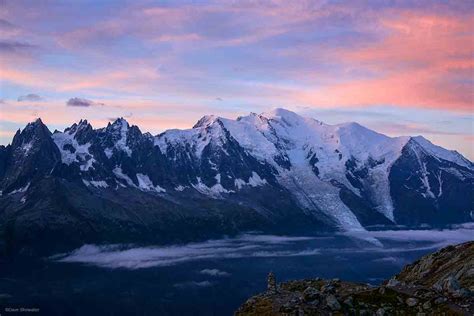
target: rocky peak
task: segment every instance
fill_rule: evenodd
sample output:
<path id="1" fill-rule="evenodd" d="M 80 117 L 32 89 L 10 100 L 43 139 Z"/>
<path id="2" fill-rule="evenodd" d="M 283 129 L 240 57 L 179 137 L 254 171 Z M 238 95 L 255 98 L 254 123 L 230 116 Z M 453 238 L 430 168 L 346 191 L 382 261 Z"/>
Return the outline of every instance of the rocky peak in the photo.
<path id="1" fill-rule="evenodd" d="M 88 142 L 90 142 L 94 134 L 94 131 L 92 127 L 88 122 L 87 120 L 83 120 L 81 119 L 78 123 L 74 123 L 71 127 L 67 128 L 66 128 L 64 132 L 69 134 L 70 135 L 74 135 L 74 137 L 80 145 L 82 145 Z"/>
<path id="2" fill-rule="evenodd" d="M 0 186 L 8 190 L 15 188 L 19 185 L 25 185 L 38 176 L 42 176 L 50 172 L 60 157 L 59 151 L 54 142 L 51 133 L 41 119 L 38 119 L 33 122 L 28 124 L 22 131 L 18 130 L 13 139 L 10 152 L 4 158 L 4 166 L 7 170 Z"/>
<path id="3" fill-rule="evenodd" d="M 106 128 L 107 132 L 116 134 L 128 131 L 129 125 L 128 121 L 122 117 L 119 118 L 118 118 L 113 122 L 108 124 L 108 125 Z"/>
<path id="4" fill-rule="evenodd" d="M 16 133 L 13 139 L 12 144 L 13 148 L 17 148 L 21 146 L 27 146 L 29 150 L 34 143 L 46 139 L 50 139 L 51 133 L 48 128 L 44 124 L 40 118 L 39 118 L 33 122 L 27 124 L 25 128 L 22 130 L 19 129 Z"/>

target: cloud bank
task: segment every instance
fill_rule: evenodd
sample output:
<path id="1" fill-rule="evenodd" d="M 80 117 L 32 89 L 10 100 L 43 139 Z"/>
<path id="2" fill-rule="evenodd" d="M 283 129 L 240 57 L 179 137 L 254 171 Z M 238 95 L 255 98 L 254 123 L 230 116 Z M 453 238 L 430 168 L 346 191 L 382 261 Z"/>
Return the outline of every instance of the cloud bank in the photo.
<path id="1" fill-rule="evenodd" d="M 216 240 L 211 240 L 200 243 L 193 243 L 182 246 L 156 247 L 148 247 L 128 248 L 123 245 L 110 245 L 106 246 L 86 245 L 70 253 L 56 256 L 52 259 L 62 262 L 74 262 L 90 264 L 102 267 L 135 269 L 160 266 L 169 266 L 192 261 L 217 258 L 269 257 L 300 256 L 313 255 L 319 253 L 317 249 L 309 250 L 278 250 L 277 246 L 288 245 L 296 242 L 312 240 L 315 237 L 295 237 L 264 235 L 243 235 L 237 238 L 233 238 Z M 207 270 L 204 274 L 217 274 L 221 271 Z"/>
<path id="2" fill-rule="evenodd" d="M 213 259 L 252 258 L 261 258 L 305 256 L 334 255 L 353 253 L 373 253 L 388 254 L 378 260 L 382 263 L 400 263 L 394 255 L 397 253 L 437 249 L 447 245 L 473 240 L 474 232 L 474 223 L 454 227 L 453 229 L 435 230 L 397 230 L 343 233 L 345 237 L 357 240 L 366 240 L 370 242 L 348 248 L 338 248 L 332 237 L 326 236 L 325 247 L 315 246 L 312 242 L 321 238 L 315 237 L 296 237 L 246 234 L 235 238 L 222 239 L 184 245 L 177 245 L 165 247 L 136 247 L 121 245 L 110 245 L 106 246 L 86 245 L 69 253 L 52 256 L 52 260 L 68 263 L 82 263 L 107 268 L 116 268 L 135 269 L 176 265 L 188 262 Z M 209 268 L 201 270 L 200 274 L 216 277 L 229 276 L 228 272 Z M 379 243 L 371 242 L 375 238 Z"/>

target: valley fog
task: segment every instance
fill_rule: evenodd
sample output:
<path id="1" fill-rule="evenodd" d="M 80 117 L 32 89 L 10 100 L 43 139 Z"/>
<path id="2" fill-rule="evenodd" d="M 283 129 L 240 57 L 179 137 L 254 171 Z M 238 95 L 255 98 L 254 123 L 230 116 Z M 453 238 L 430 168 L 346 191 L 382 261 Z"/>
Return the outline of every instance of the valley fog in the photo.
<path id="1" fill-rule="evenodd" d="M 60 254 L 35 262 L 2 263 L 0 275 L 0 303 L 8 298 L 9 303 L 40 308 L 49 315 L 70 314 L 109 315 L 116 313 L 175 315 L 232 315 L 233 311 L 250 296 L 262 291 L 266 286 L 266 277 L 269 271 L 274 271 L 278 282 L 294 279 L 321 277 L 330 279 L 337 278 L 376 285 L 397 272 L 405 265 L 428 253 L 447 245 L 472 240 L 474 226 L 470 223 L 443 230 L 400 230 L 357 232 L 319 236 L 280 236 L 249 233 L 233 238 L 216 239 L 204 242 L 162 247 L 138 247 L 130 245 L 87 245 L 68 253 Z"/>

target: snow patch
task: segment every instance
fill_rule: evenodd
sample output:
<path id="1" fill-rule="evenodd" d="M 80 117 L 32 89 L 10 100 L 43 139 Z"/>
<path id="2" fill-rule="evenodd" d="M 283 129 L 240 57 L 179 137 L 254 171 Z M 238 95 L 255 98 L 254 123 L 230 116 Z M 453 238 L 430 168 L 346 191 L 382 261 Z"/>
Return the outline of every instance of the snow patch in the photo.
<path id="1" fill-rule="evenodd" d="M 183 191 L 188 187 L 186 186 L 179 185 L 175 187 L 175 190 L 181 192 Z"/>
<path id="2" fill-rule="evenodd" d="M 61 159 L 64 164 L 69 165 L 74 162 L 79 162 L 81 171 L 87 171 L 91 168 L 93 168 L 93 163 L 96 161 L 93 156 L 89 151 L 90 143 L 87 143 L 80 145 L 75 138 L 78 128 L 72 133 L 67 132 L 53 134 L 52 137 L 61 154 Z M 74 153 L 64 147 L 68 145 L 74 149 Z"/>
<path id="3" fill-rule="evenodd" d="M 113 150 L 111 148 L 107 148 L 103 150 L 105 151 L 104 152 L 107 158 L 109 159 L 111 158 L 113 154 Z"/>
<path id="4" fill-rule="evenodd" d="M 32 148 L 33 146 L 33 141 L 30 141 L 30 142 L 22 144 L 21 148 L 24 152 L 24 155 L 27 156 Z"/>
<path id="5" fill-rule="evenodd" d="M 154 186 L 153 183 L 150 178 L 146 175 L 139 173 L 136 174 L 138 180 L 139 186 L 137 187 L 143 191 L 155 191 L 160 193 L 161 192 L 166 192 L 166 190 L 158 185 Z"/>
<path id="6" fill-rule="evenodd" d="M 239 178 L 238 178 L 234 180 L 234 184 L 236 188 L 237 187 L 239 190 L 244 186 L 248 184 L 243 180 Z"/>
<path id="7" fill-rule="evenodd" d="M 129 186 L 136 187 L 132 180 L 131 181 L 130 177 L 123 173 L 121 167 L 117 167 L 113 169 L 113 172 L 117 178 L 124 180 Z"/>
<path id="8" fill-rule="evenodd" d="M 124 119 L 120 119 L 119 123 L 120 133 L 121 138 L 115 143 L 115 147 L 120 150 L 124 151 L 130 158 L 132 154 L 132 150 L 127 146 L 127 133 L 129 128 L 128 124 Z"/>
<path id="9" fill-rule="evenodd" d="M 254 187 L 261 186 L 267 184 L 267 181 L 264 179 L 260 178 L 260 177 L 256 172 L 252 171 L 252 176 L 249 178 L 248 183 L 250 186 Z"/>
<path id="10" fill-rule="evenodd" d="M 199 192 L 206 195 L 214 197 L 218 197 L 223 193 L 232 193 L 235 191 L 230 190 L 226 190 L 219 182 L 211 187 L 206 186 L 202 181 L 201 177 L 197 177 L 197 184 L 192 184 L 193 187 Z"/>
<path id="11" fill-rule="evenodd" d="M 28 182 L 25 186 L 18 189 L 14 190 L 9 193 L 9 195 L 12 195 L 18 193 L 23 193 L 27 191 L 30 185 L 30 182 Z"/>
<path id="12" fill-rule="evenodd" d="M 96 181 L 92 180 L 90 181 L 83 179 L 82 182 L 88 187 L 92 186 L 91 185 L 97 188 L 106 188 L 110 186 L 106 183 L 107 182 L 100 180 L 102 181 Z"/>
<path id="13" fill-rule="evenodd" d="M 442 170 L 440 170 L 436 175 L 436 177 L 438 181 L 439 186 L 438 190 L 438 194 L 437 196 L 438 198 L 442 196 L 443 190 L 442 191 L 443 181 L 441 176 L 442 174 Z"/>
<path id="14" fill-rule="evenodd" d="M 238 189 L 240 190 L 243 186 L 247 186 L 256 187 L 265 185 L 267 182 L 266 180 L 261 178 L 255 171 L 252 171 L 252 175 L 249 178 L 247 182 L 239 178 L 235 179 L 234 182 L 234 186 Z"/>

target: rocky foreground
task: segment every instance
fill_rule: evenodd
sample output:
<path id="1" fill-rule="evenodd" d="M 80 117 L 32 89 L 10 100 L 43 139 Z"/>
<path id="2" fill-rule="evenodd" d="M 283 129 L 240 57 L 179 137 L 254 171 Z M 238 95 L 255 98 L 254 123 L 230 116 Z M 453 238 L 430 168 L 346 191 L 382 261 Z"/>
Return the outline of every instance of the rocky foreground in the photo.
<path id="1" fill-rule="evenodd" d="M 285 282 L 277 285 L 272 274 L 269 275 L 268 290 L 247 300 L 236 312 L 237 316 L 253 315 L 378 315 L 474 315 L 474 240 L 460 245 L 446 247 L 437 252 L 423 257 L 414 263 L 407 266 L 398 274 L 378 287 L 365 284 L 342 281 L 338 279 L 324 280 L 319 278 Z"/>

